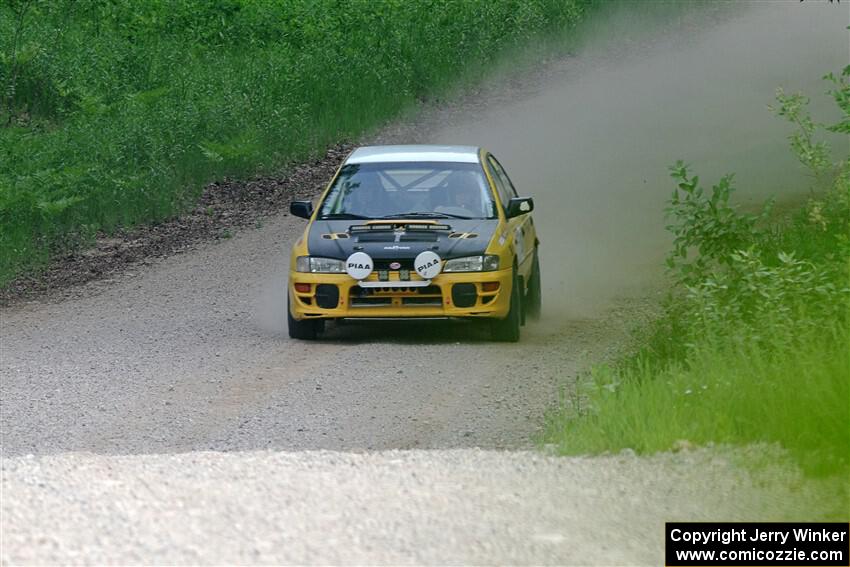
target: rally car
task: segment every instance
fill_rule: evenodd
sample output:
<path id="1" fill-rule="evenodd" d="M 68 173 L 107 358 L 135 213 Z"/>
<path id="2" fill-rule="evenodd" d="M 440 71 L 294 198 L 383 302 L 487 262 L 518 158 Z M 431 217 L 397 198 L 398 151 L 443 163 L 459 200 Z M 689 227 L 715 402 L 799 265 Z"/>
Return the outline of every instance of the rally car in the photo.
<path id="1" fill-rule="evenodd" d="M 537 236 L 532 218 L 533 198 L 518 196 L 512 182 L 494 156 L 482 148 L 462 146 L 411 145 L 359 147 L 348 156 L 314 207 L 311 201 L 292 201 L 290 213 L 310 221 L 292 249 L 288 288 L 288 330 L 292 339 L 315 339 L 327 320 L 358 318 L 464 318 L 488 320 L 494 340 L 516 342 L 527 316 L 538 317 L 541 307 L 541 282 Z"/>

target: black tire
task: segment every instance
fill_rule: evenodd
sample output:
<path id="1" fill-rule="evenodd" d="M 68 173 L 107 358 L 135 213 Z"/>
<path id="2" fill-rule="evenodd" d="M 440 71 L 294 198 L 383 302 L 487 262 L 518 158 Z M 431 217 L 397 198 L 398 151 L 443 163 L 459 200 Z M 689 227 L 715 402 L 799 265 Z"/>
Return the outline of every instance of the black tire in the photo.
<path id="1" fill-rule="evenodd" d="M 526 299 L 525 283 L 525 279 L 519 279 L 519 285 L 521 302 L 522 308 L 520 311 L 520 326 L 526 326 L 527 312 L 525 299 Z"/>
<path id="2" fill-rule="evenodd" d="M 318 336 L 319 332 L 323 329 L 323 320 L 297 320 L 293 318 L 290 309 L 290 303 L 289 296 L 287 296 L 287 311 L 288 333 L 290 338 L 302 340 L 315 340 Z"/>
<path id="3" fill-rule="evenodd" d="M 533 259 L 533 265 L 528 287 L 525 304 L 525 311 L 532 320 L 539 320 L 542 310 L 542 299 L 541 276 L 537 249 L 535 248 Z"/>
<path id="4" fill-rule="evenodd" d="M 514 270 L 512 282 L 512 288 L 508 315 L 503 319 L 495 320 L 491 322 L 491 336 L 492 340 L 502 342 L 518 342 L 520 337 L 520 329 L 522 317 L 522 296 L 519 283 L 519 279 L 516 274 L 516 270 Z"/>

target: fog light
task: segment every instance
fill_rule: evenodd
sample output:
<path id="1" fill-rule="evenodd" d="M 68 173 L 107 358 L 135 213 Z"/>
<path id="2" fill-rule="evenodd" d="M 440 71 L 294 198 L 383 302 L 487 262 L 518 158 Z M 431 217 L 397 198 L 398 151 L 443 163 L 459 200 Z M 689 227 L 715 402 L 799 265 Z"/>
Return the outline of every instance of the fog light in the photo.
<path id="1" fill-rule="evenodd" d="M 309 293 L 311 290 L 311 284 L 307 283 L 295 283 L 294 286 L 295 291 L 299 293 Z"/>
<path id="2" fill-rule="evenodd" d="M 482 284 L 482 291 L 487 292 L 491 292 L 496 291 L 500 288 L 500 283 L 498 282 L 486 282 Z"/>

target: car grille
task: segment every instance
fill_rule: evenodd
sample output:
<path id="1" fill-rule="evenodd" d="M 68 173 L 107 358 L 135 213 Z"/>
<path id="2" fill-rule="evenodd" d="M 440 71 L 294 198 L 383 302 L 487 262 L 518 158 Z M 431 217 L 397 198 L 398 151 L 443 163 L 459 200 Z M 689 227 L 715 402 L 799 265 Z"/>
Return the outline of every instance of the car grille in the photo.
<path id="1" fill-rule="evenodd" d="M 397 262 L 401 264 L 401 268 L 395 268 L 395 270 L 403 269 L 406 270 L 410 270 L 413 274 L 414 270 L 414 259 L 398 260 L 389 260 L 373 259 L 374 265 L 374 270 L 391 270 L 390 263 Z"/>
<path id="2" fill-rule="evenodd" d="M 355 286 L 351 288 L 349 303 L 352 307 L 390 306 L 396 305 L 401 306 L 442 306 L 442 292 L 438 286 L 430 285 L 423 287 L 410 287 L 362 288 Z"/>

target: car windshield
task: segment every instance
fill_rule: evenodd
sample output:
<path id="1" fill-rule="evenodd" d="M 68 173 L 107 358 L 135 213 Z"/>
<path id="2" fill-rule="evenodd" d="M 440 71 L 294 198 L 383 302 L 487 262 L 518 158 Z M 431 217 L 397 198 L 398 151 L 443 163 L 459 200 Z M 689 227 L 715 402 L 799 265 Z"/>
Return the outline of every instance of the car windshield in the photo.
<path id="1" fill-rule="evenodd" d="M 348 218 L 390 218 L 407 216 L 421 218 L 460 218 L 481 219 L 497 217 L 495 203 L 481 167 L 478 163 L 460 163 L 450 162 L 428 163 L 420 162 L 412 163 L 395 163 L 346 164 L 320 206 L 319 219 Z"/>

